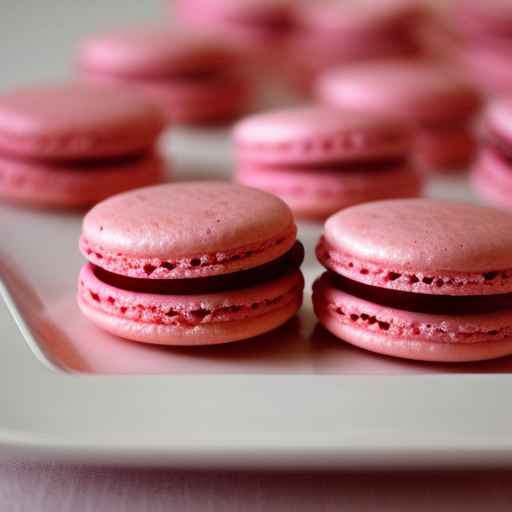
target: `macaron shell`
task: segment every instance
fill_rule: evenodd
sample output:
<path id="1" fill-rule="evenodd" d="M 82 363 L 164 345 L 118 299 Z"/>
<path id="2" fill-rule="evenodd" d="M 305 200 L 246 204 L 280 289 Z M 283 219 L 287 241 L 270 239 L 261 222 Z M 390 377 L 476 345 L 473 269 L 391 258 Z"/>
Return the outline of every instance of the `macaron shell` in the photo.
<path id="1" fill-rule="evenodd" d="M 427 128 L 419 129 L 416 141 L 415 157 L 416 157 L 420 167 L 448 173 L 459 172 L 463 172 L 471 162 L 475 155 L 477 144 L 476 139 L 470 128 L 466 126 L 460 125 L 452 126 L 448 125 L 429 129 Z"/>
<path id="2" fill-rule="evenodd" d="M 485 360 L 512 354 L 512 310 L 496 313 L 469 315 L 439 315 L 411 312 L 384 306 L 356 297 L 336 288 L 332 285 L 328 274 L 324 274 L 314 285 L 313 300 L 316 314 L 323 326 L 338 337 L 352 344 L 371 351 L 393 356 L 426 361 L 457 362 Z"/>
<path id="3" fill-rule="evenodd" d="M 93 72 L 103 72 L 117 76 L 147 78 L 163 78 L 198 73 L 206 73 L 218 70 L 235 64 L 237 57 L 227 46 L 202 34 L 196 34 L 156 25 L 122 28 L 108 33 L 95 35 L 83 43 L 80 52 L 79 63 L 83 69 Z"/>
<path id="4" fill-rule="evenodd" d="M 283 323 L 298 310 L 302 302 L 303 278 L 299 270 L 266 283 L 248 288 L 211 294 L 185 295 L 161 295 L 132 292 L 110 286 L 97 278 L 90 264 L 84 266 L 80 275 L 78 302 L 84 314 L 101 327 L 114 334 L 137 341 L 177 345 L 223 343 L 251 337 L 274 328 Z"/>
<path id="5" fill-rule="evenodd" d="M 409 149 L 411 140 L 402 124 L 370 115 L 361 115 L 345 112 L 337 112 L 319 107 L 288 109 L 249 116 L 235 125 L 233 135 L 239 160 L 280 165 L 326 163 L 359 159 L 383 158 L 401 156 Z"/>
<path id="6" fill-rule="evenodd" d="M 506 293 L 512 291 L 512 220 L 508 215 L 495 209 L 463 203 L 429 199 L 403 199 L 369 203 L 352 207 L 330 217 L 326 222 L 324 236 L 317 248 L 317 256 L 326 267 L 351 279 L 369 284 L 398 290 L 447 295 Z"/>
<path id="7" fill-rule="evenodd" d="M 165 121 L 159 109 L 150 101 L 138 94 L 116 87 L 109 87 L 76 82 L 61 85 L 27 88 L 0 97 L 0 153 L 23 157 L 54 159 L 91 159 L 136 154 L 150 148 L 164 127 Z"/>
<path id="8" fill-rule="evenodd" d="M 319 79 L 317 90 L 318 97 L 328 104 L 345 109 L 391 115 L 410 119 L 415 122 L 448 121 L 455 119 L 467 119 L 479 112 L 482 100 L 477 88 L 461 74 L 444 65 L 437 65 L 427 62 L 390 60 L 381 62 L 375 62 L 329 71 Z"/>
<path id="9" fill-rule="evenodd" d="M 306 170 L 278 168 L 266 168 L 246 166 L 242 166 L 237 169 L 236 176 L 237 181 L 243 184 L 265 190 L 276 195 L 281 198 L 289 205 L 296 216 L 307 218 L 319 219 L 324 218 L 344 208 L 363 202 L 394 197 L 416 197 L 421 190 L 422 180 L 414 171 L 407 166 L 399 166 L 385 170 L 373 170 L 370 164 L 367 170 L 362 171 L 311 169 Z"/>
<path id="10" fill-rule="evenodd" d="M 242 75 L 234 74 L 227 74 L 209 78 L 186 80 L 158 80 L 132 79 L 128 81 L 112 76 L 90 72 L 87 76 L 88 80 L 101 83 L 113 83 L 140 92 L 156 103 L 171 121 L 182 123 L 192 123 L 225 122 L 239 117 L 249 106 L 251 102 L 251 93 L 247 81 Z"/>
<path id="11" fill-rule="evenodd" d="M 222 182 L 193 182 L 145 188 L 116 196 L 97 205 L 84 218 L 81 247 L 86 259 L 107 270 L 132 277 L 169 278 L 198 277 L 236 271 L 257 266 L 277 258 L 288 251 L 295 244 L 296 228 L 291 211 L 282 200 L 258 190 Z"/>
<path id="12" fill-rule="evenodd" d="M 155 154 L 131 160 L 105 163 L 92 166 L 81 166 L 71 163 L 56 165 L 46 164 L 41 161 L 8 159 L 0 157 L 0 197 L 5 200 L 38 206 L 57 207 L 83 207 L 92 205 L 112 195 L 132 189 L 159 183 L 169 171 L 165 163 Z"/>

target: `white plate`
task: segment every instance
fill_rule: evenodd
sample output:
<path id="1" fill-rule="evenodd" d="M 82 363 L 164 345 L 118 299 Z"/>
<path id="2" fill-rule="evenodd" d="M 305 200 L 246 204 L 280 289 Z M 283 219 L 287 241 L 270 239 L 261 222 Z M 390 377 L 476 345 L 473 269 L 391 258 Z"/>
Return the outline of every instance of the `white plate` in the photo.
<path id="1" fill-rule="evenodd" d="M 3 205 L 0 209 L 0 272 L 2 279 L 0 309 L 0 454 L 96 463 L 208 467 L 371 467 L 480 466 L 512 463 L 512 410 L 509 406 L 512 358 L 471 365 L 444 365 L 402 361 L 368 353 L 340 342 L 316 326 L 309 298 L 311 281 L 322 271 L 314 260 L 313 249 L 321 228 L 317 224 L 301 224 L 299 233 L 308 253 L 304 268 L 307 279 L 306 303 L 298 318 L 269 335 L 237 344 L 193 350 L 159 348 L 121 341 L 97 329 L 80 315 L 74 301 L 77 274 L 82 261 L 77 248 L 81 215 L 26 210 Z M 226 177 L 227 138 L 224 132 L 176 132 L 171 145 L 176 156 L 178 177 Z M 455 178 L 434 183 L 431 194 L 470 199 L 466 185 Z"/>

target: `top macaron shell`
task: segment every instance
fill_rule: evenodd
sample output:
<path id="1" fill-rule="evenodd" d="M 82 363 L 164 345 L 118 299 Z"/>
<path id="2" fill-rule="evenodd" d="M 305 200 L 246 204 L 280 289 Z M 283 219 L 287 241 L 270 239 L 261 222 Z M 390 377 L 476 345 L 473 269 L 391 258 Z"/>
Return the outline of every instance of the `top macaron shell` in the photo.
<path id="1" fill-rule="evenodd" d="M 358 159 L 381 158 L 403 156 L 410 146 L 410 139 L 403 125 L 371 115 L 359 115 L 348 112 L 341 112 L 319 107 L 304 107 L 306 108 L 287 109 L 249 116 L 235 126 L 233 135 L 240 160 L 279 165 L 296 164 L 318 164 Z"/>
<path id="2" fill-rule="evenodd" d="M 122 77 L 163 78 L 215 71 L 230 65 L 237 60 L 236 55 L 226 46 L 206 36 L 157 26 L 144 26 L 121 29 L 93 36 L 81 45 L 79 60 L 82 68 L 90 72 L 104 72 Z"/>
<path id="3" fill-rule="evenodd" d="M 18 90 L 0 97 L 0 153 L 32 158 L 64 159 L 102 158 L 135 154 L 148 150 L 153 144 L 165 125 L 165 120 L 158 107 L 138 94 L 115 87 L 86 84 L 76 82 L 63 85 L 35 87 Z"/>
<path id="4" fill-rule="evenodd" d="M 89 261 L 107 270 L 131 277 L 162 279 L 169 278 L 189 278 L 211 276 L 255 267 L 277 258 L 292 248 L 296 238 L 296 227 L 290 210 L 284 202 L 269 194 L 253 189 L 232 184 L 211 182 L 196 182 L 144 188 L 115 196 L 95 206 L 86 216 L 83 223 L 81 250 Z"/>
<path id="5" fill-rule="evenodd" d="M 327 220 L 324 235 L 317 249 L 318 258 L 326 267 L 353 280 L 376 286 L 414 292 L 447 295 L 475 295 L 512 292 L 512 217 L 498 210 L 469 204 L 429 199 L 412 199 L 374 202 L 352 207 L 334 215 Z"/>
<path id="6" fill-rule="evenodd" d="M 420 63 L 390 60 L 385 62 L 362 64 L 326 72 L 319 80 L 317 86 L 317 94 L 322 101 L 340 108 L 347 108 L 361 111 L 392 114 L 412 121 L 429 122 L 438 122 L 469 118 L 477 112 L 481 105 L 481 97 L 475 86 L 462 76 L 444 66 L 424 62 Z"/>

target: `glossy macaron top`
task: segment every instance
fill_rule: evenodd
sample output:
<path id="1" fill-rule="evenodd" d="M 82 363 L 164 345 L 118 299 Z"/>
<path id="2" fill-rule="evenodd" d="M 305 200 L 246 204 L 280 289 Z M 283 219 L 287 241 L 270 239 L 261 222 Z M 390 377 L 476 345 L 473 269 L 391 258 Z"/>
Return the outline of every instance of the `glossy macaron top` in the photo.
<path id="1" fill-rule="evenodd" d="M 170 278 L 191 278 L 222 274 L 255 267 L 275 259 L 287 252 L 294 245 L 296 238 L 296 227 L 290 209 L 283 201 L 267 193 L 251 188 L 220 182 L 195 182 L 150 187 L 136 190 L 115 196 L 96 205 L 85 217 L 80 245 L 83 253 L 89 261 L 107 270 L 132 277 L 165 279 Z"/>
<path id="2" fill-rule="evenodd" d="M 149 149 L 153 144 L 165 125 L 165 121 L 159 109 L 151 102 L 138 94 L 116 87 L 77 83 L 68 83 L 60 85 L 49 85 L 21 89 L 0 96 L 0 153 L 17 155 L 35 158 L 69 159 L 84 158 L 99 158 L 130 155 Z"/>
<path id="3" fill-rule="evenodd" d="M 169 27 L 147 25 L 147 26 L 130 27 L 92 36 L 82 44 L 79 58 L 81 66 L 87 71 L 102 72 L 127 77 L 164 78 L 212 72 L 230 65 L 237 60 L 236 54 L 225 45 L 204 34 L 191 33 Z"/>
<path id="4" fill-rule="evenodd" d="M 405 127 L 400 123 L 372 115 L 363 115 L 318 107 L 306 107 L 302 108 L 278 110 L 249 116 L 235 125 L 233 135 L 240 160 L 279 164 L 301 163 L 306 164 L 363 159 L 403 157 L 410 146 L 410 137 Z"/>
<path id="5" fill-rule="evenodd" d="M 325 266 L 351 279 L 376 286 L 414 292 L 447 295 L 468 295 L 512 292 L 512 216 L 499 210 L 463 203 L 429 199 L 410 199 L 373 202 L 349 208 L 330 217 L 326 222 L 324 235 L 317 248 L 317 255 Z"/>
<path id="6" fill-rule="evenodd" d="M 464 77 L 443 65 L 421 62 L 391 60 L 356 65 L 326 72 L 317 82 L 317 94 L 322 101 L 337 107 L 388 114 L 421 122 L 438 122 L 467 118 L 476 114 L 480 108 L 482 100 L 478 89 Z"/>

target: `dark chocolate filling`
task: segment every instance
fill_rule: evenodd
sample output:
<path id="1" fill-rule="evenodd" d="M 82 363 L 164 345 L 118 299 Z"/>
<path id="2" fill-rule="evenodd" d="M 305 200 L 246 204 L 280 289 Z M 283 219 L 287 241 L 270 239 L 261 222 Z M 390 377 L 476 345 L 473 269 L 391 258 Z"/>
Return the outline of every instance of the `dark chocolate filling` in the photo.
<path id="1" fill-rule="evenodd" d="M 111 286 L 129 291 L 154 294 L 171 295 L 180 295 L 214 293 L 251 287 L 279 277 L 299 268 L 304 258 L 304 247 L 298 240 L 289 251 L 275 260 L 256 267 L 241 271 L 207 277 L 178 279 L 148 279 L 127 277 L 110 272 L 97 266 L 93 268 L 94 273 L 99 280 Z"/>
<path id="2" fill-rule="evenodd" d="M 434 295 L 391 290 L 360 283 L 330 272 L 331 281 L 335 287 L 342 291 L 361 299 L 387 307 L 420 313 L 435 314 L 471 315 L 476 314 L 497 312 L 506 309 L 512 310 L 512 293 L 477 296 L 462 296 Z"/>

